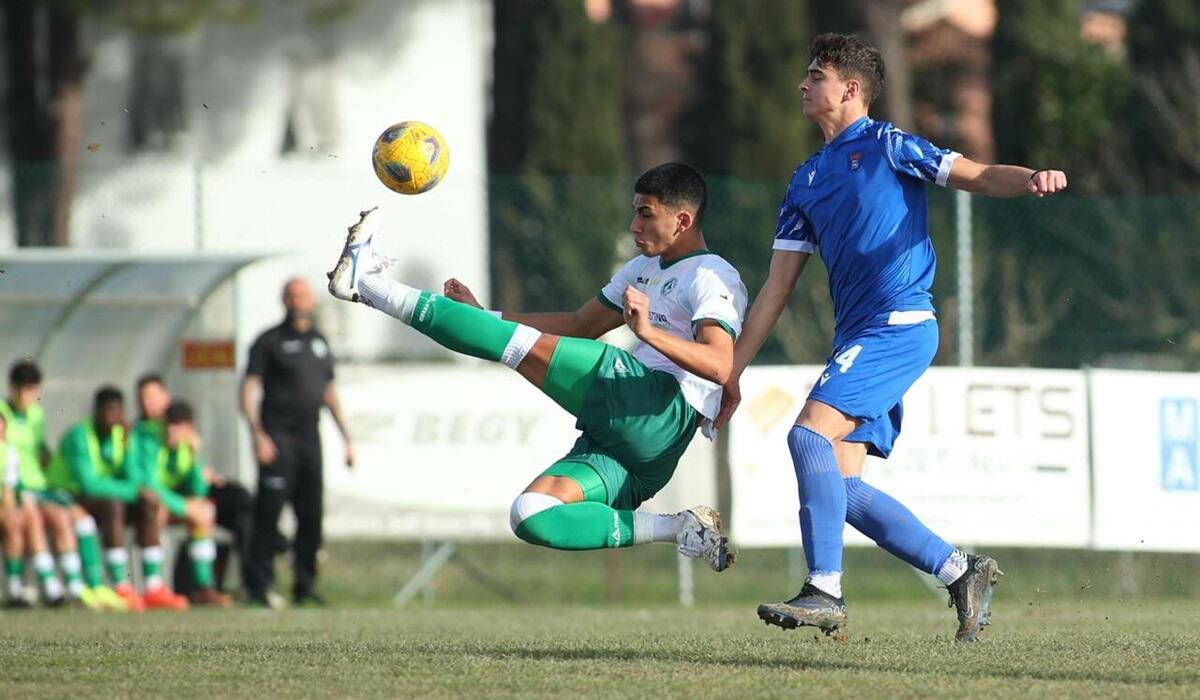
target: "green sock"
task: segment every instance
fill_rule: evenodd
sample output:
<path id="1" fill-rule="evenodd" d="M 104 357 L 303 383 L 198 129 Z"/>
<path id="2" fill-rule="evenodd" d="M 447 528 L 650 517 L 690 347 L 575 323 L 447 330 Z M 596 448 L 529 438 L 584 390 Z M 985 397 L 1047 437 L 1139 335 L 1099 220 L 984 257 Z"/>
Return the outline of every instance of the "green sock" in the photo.
<path id="1" fill-rule="evenodd" d="M 484 310 L 427 292 L 421 292 L 413 312 L 411 323 L 412 327 L 452 351 L 491 361 L 500 361 L 506 348 L 518 325 L 514 322 L 502 320 Z"/>
<path id="2" fill-rule="evenodd" d="M 15 577 L 18 578 L 22 577 L 24 572 L 24 564 L 23 559 L 18 558 L 5 559 L 5 572 L 7 577 L 11 579 Z"/>
<path id="3" fill-rule="evenodd" d="M 105 550 L 105 562 L 110 582 L 115 586 L 127 582 L 127 551 L 123 548 L 115 547 Z"/>
<path id="4" fill-rule="evenodd" d="M 193 540 L 189 546 L 189 552 L 194 583 L 198 588 L 212 588 L 214 584 L 213 563 L 216 556 L 216 546 L 211 538 L 199 538 Z"/>
<path id="5" fill-rule="evenodd" d="M 554 506 L 528 517 L 517 526 L 515 533 L 521 539 L 531 544 L 562 550 L 591 550 L 607 548 L 627 547 L 634 545 L 634 511 L 616 510 L 605 504 L 592 502 L 579 502 Z"/>
<path id="6" fill-rule="evenodd" d="M 103 576 L 102 555 L 100 543 L 95 531 L 95 524 L 91 523 L 90 532 L 86 526 L 80 527 L 77 523 L 77 535 L 79 554 L 82 564 L 83 577 L 88 587 L 96 588 L 103 585 Z"/>
<path id="7" fill-rule="evenodd" d="M 151 589 L 160 586 L 163 582 L 161 570 L 162 569 L 163 553 L 162 547 L 158 545 L 141 547 L 141 556 L 143 580 L 146 589 Z"/>

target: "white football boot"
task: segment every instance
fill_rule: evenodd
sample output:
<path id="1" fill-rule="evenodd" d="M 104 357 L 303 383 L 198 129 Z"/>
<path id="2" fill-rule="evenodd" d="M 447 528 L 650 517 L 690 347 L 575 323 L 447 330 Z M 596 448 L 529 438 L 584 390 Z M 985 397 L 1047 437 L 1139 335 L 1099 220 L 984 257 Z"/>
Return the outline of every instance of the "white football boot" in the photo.
<path id="1" fill-rule="evenodd" d="M 374 239 L 379 230 L 383 214 L 376 207 L 360 212 L 360 220 L 348 228 L 348 232 L 343 249 L 333 270 L 326 274 L 329 280 L 328 289 L 333 297 L 347 301 L 360 301 L 357 289 L 359 279 L 366 275 L 378 273 L 391 264 L 392 260 L 377 254 L 373 248 Z"/>
<path id="2" fill-rule="evenodd" d="M 679 514 L 684 518 L 684 524 L 677 539 L 679 552 L 688 557 L 702 559 L 715 571 L 723 571 L 735 563 L 735 553 L 727 538 L 722 532 L 722 523 L 720 513 L 706 506 L 697 506 Z"/>

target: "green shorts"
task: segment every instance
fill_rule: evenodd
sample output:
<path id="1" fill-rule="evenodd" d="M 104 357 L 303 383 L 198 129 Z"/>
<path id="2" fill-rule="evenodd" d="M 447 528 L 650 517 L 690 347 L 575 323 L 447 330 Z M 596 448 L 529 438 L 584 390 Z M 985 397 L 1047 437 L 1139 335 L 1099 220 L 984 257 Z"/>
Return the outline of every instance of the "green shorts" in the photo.
<path id="1" fill-rule="evenodd" d="M 563 476 L 574 479 L 584 491 L 585 500 L 603 502 L 620 510 L 631 510 L 652 497 L 668 483 L 695 433 L 699 414 L 686 400 L 675 377 L 665 372 L 648 368 L 626 351 L 608 345 L 603 354 L 594 383 L 588 392 L 576 426 L 582 433 L 567 455 L 543 472 L 543 476 Z"/>
<path id="2" fill-rule="evenodd" d="M 54 488 L 50 488 L 39 490 L 20 488 L 18 490 L 18 497 L 22 503 L 27 502 L 28 499 L 33 499 L 33 503 L 56 505 L 63 507 L 69 507 L 75 503 L 75 500 L 71 493 L 64 489 Z"/>

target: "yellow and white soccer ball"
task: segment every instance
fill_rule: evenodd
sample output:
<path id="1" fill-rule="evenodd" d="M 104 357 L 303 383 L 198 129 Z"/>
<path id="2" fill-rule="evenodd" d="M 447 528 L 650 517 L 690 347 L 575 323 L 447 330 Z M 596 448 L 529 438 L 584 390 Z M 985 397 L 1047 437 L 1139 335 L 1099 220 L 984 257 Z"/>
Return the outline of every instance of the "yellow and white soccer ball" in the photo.
<path id="1" fill-rule="evenodd" d="M 410 195 L 426 192 L 436 186 L 446 174 L 449 163 L 449 152 L 445 140 L 437 130 L 427 124 L 416 121 L 403 121 L 388 127 L 376 140 L 373 150 L 373 167 L 378 178 L 387 187 L 395 192 Z"/>

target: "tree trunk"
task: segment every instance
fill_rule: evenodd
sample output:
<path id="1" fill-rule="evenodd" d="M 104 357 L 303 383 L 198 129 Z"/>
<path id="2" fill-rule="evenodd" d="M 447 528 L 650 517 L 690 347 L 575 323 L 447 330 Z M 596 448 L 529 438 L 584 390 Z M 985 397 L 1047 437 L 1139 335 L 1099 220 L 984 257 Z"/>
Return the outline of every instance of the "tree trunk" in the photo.
<path id="1" fill-rule="evenodd" d="M 911 72 L 908 61 L 904 33 L 900 28 L 900 16 L 905 3 L 901 0 L 874 0 L 866 4 L 866 22 L 868 31 L 876 47 L 880 50 L 886 66 L 885 83 L 883 93 L 885 113 L 888 120 L 902 129 L 911 130 L 915 128 L 911 84 Z"/>
<path id="2" fill-rule="evenodd" d="M 11 159 L 14 208 L 18 246 L 69 245 L 71 203 L 75 192 L 83 132 L 81 91 L 84 66 L 79 51 L 78 19 L 74 11 L 53 9 L 43 16 L 45 6 L 23 0 L 0 0 L 4 12 L 7 83 L 8 142 Z M 38 59 L 38 27 L 41 19 L 48 20 L 46 33 L 48 65 L 40 65 Z"/>
<path id="3" fill-rule="evenodd" d="M 76 190 L 82 145 L 83 122 L 82 83 L 84 67 L 79 48 L 79 24 L 77 15 L 68 11 L 52 10 L 50 20 L 50 67 L 52 91 L 51 118 L 54 123 L 54 152 L 56 161 L 54 187 L 54 212 L 51 244 L 57 246 L 69 246 L 72 203 Z"/>

